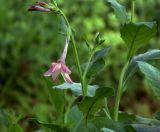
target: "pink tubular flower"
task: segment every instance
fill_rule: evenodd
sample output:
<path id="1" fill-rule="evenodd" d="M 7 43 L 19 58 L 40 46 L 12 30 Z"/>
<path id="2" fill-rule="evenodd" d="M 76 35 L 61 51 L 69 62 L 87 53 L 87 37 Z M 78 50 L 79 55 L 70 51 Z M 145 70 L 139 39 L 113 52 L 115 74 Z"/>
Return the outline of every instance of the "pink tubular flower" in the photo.
<path id="1" fill-rule="evenodd" d="M 52 63 L 50 68 L 46 73 L 45 71 L 44 76 L 52 76 L 52 79 L 55 81 L 60 73 L 63 77 L 65 81 L 65 82 L 72 83 L 73 83 L 72 79 L 70 78 L 69 74 L 71 74 L 71 72 L 69 68 L 65 65 L 65 59 L 67 54 L 68 46 L 69 43 L 67 38 L 66 41 L 65 45 L 64 50 L 60 58 L 56 63 L 54 62 Z"/>
<path id="2" fill-rule="evenodd" d="M 56 80 L 59 74 L 61 74 L 66 82 L 71 83 L 73 82 L 70 77 L 69 74 L 71 74 L 71 72 L 69 68 L 65 65 L 65 63 L 59 60 L 57 63 L 52 63 L 50 68 L 46 73 L 45 71 L 44 76 L 52 76 L 52 79 L 55 80 Z"/>

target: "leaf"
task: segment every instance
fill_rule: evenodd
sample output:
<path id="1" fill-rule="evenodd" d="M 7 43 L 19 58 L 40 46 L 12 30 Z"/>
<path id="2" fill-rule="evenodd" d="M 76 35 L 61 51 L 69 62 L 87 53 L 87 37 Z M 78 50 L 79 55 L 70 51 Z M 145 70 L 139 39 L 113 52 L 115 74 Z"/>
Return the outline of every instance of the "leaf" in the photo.
<path id="1" fill-rule="evenodd" d="M 53 84 L 50 80 L 44 77 L 45 78 L 43 78 L 46 84 L 47 84 L 48 90 L 48 94 L 50 98 L 51 103 L 53 104 L 56 109 L 57 113 L 62 114 L 64 109 L 64 104 L 65 102 L 64 95 L 63 91 L 62 91 L 55 89 L 52 88 Z"/>
<path id="2" fill-rule="evenodd" d="M 128 15 L 126 11 L 126 8 L 117 2 L 117 0 L 107 0 L 111 5 L 111 6 L 114 10 L 116 16 L 118 20 L 122 25 L 128 22 Z"/>
<path id="3" fill-rule="evenodd" d="M 69 132 L 68 128 L 64 127 L 66 126 L 62 126 L 52 123 L 45 123 L 34 118 L 34 119 L 31 120 L 36 121 L 36 123 L 37 123 L 47 128 L 54 130 L 58 132 Z"/>
<path id="4" fill-rule="evenodd" d="M 160 71 L 156 68 L 149 64 L 145 62 L 140 62 L 142 61 L 138 62 L 138 66 L 140 69 L 140 70 L 145 76 L 147 80 L 152 87 L 152 89 L 157 97 L 160 97 Z"/>
<path id="5" fill-rule="evenodd" d="M 98 108 L 99 110 L 100 108 L 103 104 L 102 105 L 103 101 L 103 99 L 106 97 L 115 95 L 114 94 L 114 90 L 111 88 L 105 87 L 101 87 L 103 88 L 99 88 L 97 89 L 95 94 L 94 97 L 88 97 L 86 96 L 82 102 L 78 105 L 80 110 L 84 113 L 85 119 L 87 120 L 89 116 L 90 115 L 95 114 L 93 113 L 97 112 Z"/>
<path id="6" fill-rule="evenodd" d="M 88 77 L 93 76 L 94 76 L 104 69 L 105 66 L 105 62 L 103 58 L 102 58 L 100 59 L 99 59 L 90 65 L 90 66 L 89 70 L 87 74 Z"/>
<path id="7" fill-rule="evenodd" d="M 102 128 L 107 128 L 117 132 L 126 132 L 124 128 L 123 129 L 124 125 L 122 123 L 107 119 L 108 118 L 102 117 L 95 117 L 95 118 L 89 121 L 88 122 L 86 125 L 84 121 L 79 124 L 79 125 L 76 132 L 100 132 Z"/>
<path id="8" fill-rule="evenodd" d="M 9 132 L 24 132 L 22 128 L 17 124 L 13 124 L 9 126 L 8 131 Z"/>
<path id="9" fill-rule="evenodd" d="M 130 59 L 134 54 L 137 50 L 138 48 L 144 44 L 145 44 L 155 35 L 157 30 L 157 26 L 155 22 L 144 22 L 134 23 L 130 22 L 130 23 L 124 25 L 121 30 L 120 33 L 121 33 L 121 37 L 126 44 L 129 50 L 128 53 L 128 58 Z"/>
<path id="10" fill-rule="evenodd" d="M 157 120 L 160 120 L 160 111 L 159 111 L 155 113 L 154 116 Z"/>
<path id="11" fill-rule="evenodd" d="M 97 60 L 102 58 L 106 55 L 107 55 L 110 49 L 110 46 L 107 47 L 102 49 L 101 49 L 95 52 L 93 56 L 91 62 L 92 60 L 92 63 L 96 62 Z"/>
<path id="12" fill-rule="evenodd" d="M 157 126 L 150 126 L 139 124 L 133 124 L 132 126 L 136 131 L 137 132 L 159 132 L 160 130 L 160 125 L 159 127 Z"/>
<path id="13" fill-rule="evenodd" d="M 63 83 L 63 84 L 55 86 L 53 86 L 53 88 L 59 90 L 63 90 L 67 89 L 71 90 L 74 95 L 77 96 L 82 96 L 82 90 L 81 83 Z M 94 96 L 95 92 L 98 87 L 97 85 L 88 85 L 87 91 L 88 89 L 87 94 L 87 96 L 91 96 L 90 97 Z"/>
<path id="14" fill-rule="evenodd" d="M 5 111 L 2 109 L 0 109 L 0 124 L 5 126 L 8 127 L 9 127 L 9 126 L 11 123 L 12 122 L 10 118 L 9 119 L 9 114 Z"/>
<path id="15" fill-rule="evenodd" d="M 152 49 L 154 50 L 150 50 L 142 54 L 140 54 L 134 57 L 133 58 L 130 63 L 127 70 L 126 71 L 124 76 L 123 85 L 125 86 L 130 77 L 132 77 L 135 72 L 138 71 L 138 67 L 137 63 L 138 65 L 137 61 L 147 61 L 151 60 L 160 59 L 160 50 L 158 49 Z"/>
<path id="16" fill-rule="evenodd" d="M 117 132 L 108 128 L 102 128 L 101 130 L 104 132 Z"/>
<path id="17" fill-rule="evenodd" d="M 78 108 L 78 106 L 73 106 L 70 111 L 68 115 L 68 124 L 72 127 L 70 128 L 74 130 L 72 131 L 76 131 L 78 123 L 79 125 L 83 119 L 83 114 Z"/>

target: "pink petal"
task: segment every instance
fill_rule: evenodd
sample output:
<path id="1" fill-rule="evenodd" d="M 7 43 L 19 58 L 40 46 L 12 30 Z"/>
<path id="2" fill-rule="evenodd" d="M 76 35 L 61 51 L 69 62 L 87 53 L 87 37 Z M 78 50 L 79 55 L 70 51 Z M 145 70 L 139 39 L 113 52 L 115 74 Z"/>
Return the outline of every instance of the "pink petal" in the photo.
<path id="1" fill-rule="evenodd" d="M 57 64 L 58 63 L 52 63 L 51 67 L 50 68 L 47 72 L 44 73 L 44 76 L 51 76 L 52 72 L 54 72 L 56 70 Z"/>
<path id="2" fill-rule="evenodd" d="M 63 79 L 64 77 L 65 82 L 72 83 L 73 83 L 72 79 L 70 78 L 69 74 L 63 73 L 62 72 Z"/>
<path id="3" fill-rule="evenodd" d="M 70 69 L 63 63 L 61 63 L 61 68 L 62 72 L 69 74 L 71 73 Z"/>
<path id="4" fill-rule="evenodd" d="M 52 73 L 52 78 L 55 82 L 56 78 L 57 80 L 58 74 L 60 74 L 60 70 L 56 70 L 56 71 Z"/>

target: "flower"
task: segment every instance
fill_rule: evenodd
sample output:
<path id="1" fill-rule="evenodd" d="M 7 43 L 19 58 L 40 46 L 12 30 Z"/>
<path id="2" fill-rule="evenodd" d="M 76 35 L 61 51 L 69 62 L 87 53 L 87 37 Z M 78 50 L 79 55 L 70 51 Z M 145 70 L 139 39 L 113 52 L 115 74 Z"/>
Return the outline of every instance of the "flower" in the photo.
<path id="1" fill-rule="evenodd" d="M 38 1 L 37 3 L 36 1 L 36 4 L 29 7 L 28 11 L 37 11 L 46 12 L 50 12 L 51 10 L 52 9 L 48 8 L 48 4 L 47 3 Z"/>
<path id="2" fill-rule="evenodd" d="M 55 81 L 57 78 L 59 74 L 61 74 L 66 82 L 70 83 L 74 83 L 73 82 L 70 77 L 69 74 L 71 74 L 71 71 L 70 70 L 65 64 L 62 60 L 58 60 L 55 64 L 55 62 L 52 63 L 50 68 L 46 73 L 45 71 L 44 76 L 52 76 L 52 79 Z"/>
<path id="3" fill-rule="evenodd" d="M 65 81 L 65 82 L 72 83 L 73 83 L 72 79 L 70 78 L 69 74 L 71 74 L 71 72 L 69 68 L 65 65 L 65 61 L 68 49 L 69 40 L 67 38 L 66 40 L 63 52 L 60 58 L 56 63 L 54 62 L 52 63 L 50 68 L 46 73 L 45 71 L 44 76 L 52 76 L 52 79 L 55 81 L 57 78 L 60 73 L 63 77 Z"/>

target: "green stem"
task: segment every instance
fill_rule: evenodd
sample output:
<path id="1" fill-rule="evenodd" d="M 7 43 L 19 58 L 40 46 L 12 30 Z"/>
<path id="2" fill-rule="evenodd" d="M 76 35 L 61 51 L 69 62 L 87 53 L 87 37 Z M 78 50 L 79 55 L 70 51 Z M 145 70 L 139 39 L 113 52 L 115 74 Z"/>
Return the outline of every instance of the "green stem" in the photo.
<path id="1" fill-rule="evenodd" d="M 135 9 L 135 0 L 132 0 L 131 11 L 131 22 L 133 22 L 134 15 Z"/>
<path id="2" fill-rule="evenodd" d="M 129 63 L 129 61 L 127 61 L 123 68 L 120 78 L 118 86 L 118 88 L 115 101 L 114 115 L 114 120 L 117 121 L 118 119 L 118 114 L 120 101 L 123 88 L 123 81 L 124 75 L 128 67 Z"/>
<path id="3" fill-rule="evenodd" d="M 67 25 L 67 26 L 69 29 L 71 33 L 70 36 L 71 34 L 71 40 L 73 48 L 75 59 L 78 70 L 80 76 L 81 86 L 82 84 L 82 89 L 83 97 L 85 97 L 87 95 L 86 84 L 84 79 L 83 78 L 82 71 L 81 71 L 79 59 L 76 46 L 74 38 L 72 31 L 70 27 L 70 25 L 67 18 L 66 18 L 65 14 L 61 11 L 60 12 L 64 19 Z"/>

